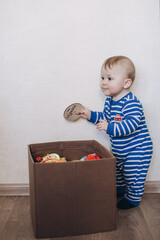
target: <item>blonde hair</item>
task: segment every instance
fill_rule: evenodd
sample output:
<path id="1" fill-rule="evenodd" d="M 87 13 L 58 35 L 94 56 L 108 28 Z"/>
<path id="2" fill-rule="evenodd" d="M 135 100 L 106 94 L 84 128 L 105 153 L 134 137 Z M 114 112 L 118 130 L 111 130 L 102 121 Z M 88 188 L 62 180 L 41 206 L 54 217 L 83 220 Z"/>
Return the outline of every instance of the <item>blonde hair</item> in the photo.
<path id="1" fill-rule="evenodd" d="M 133 63 L 128 57 L 122 56 L 114 56 L 112 57 L 111 57 L 105 60 L 102 66 L 102 68 L 106 69 L 107 67 L 111 69 L 111 68 L 117 64 L 119 64 L 125 68 L 126 70 L 126 74 L 128 79 L 129 77 L 132 81 L 133 82 L 135 78 L 135 67 Z"/>

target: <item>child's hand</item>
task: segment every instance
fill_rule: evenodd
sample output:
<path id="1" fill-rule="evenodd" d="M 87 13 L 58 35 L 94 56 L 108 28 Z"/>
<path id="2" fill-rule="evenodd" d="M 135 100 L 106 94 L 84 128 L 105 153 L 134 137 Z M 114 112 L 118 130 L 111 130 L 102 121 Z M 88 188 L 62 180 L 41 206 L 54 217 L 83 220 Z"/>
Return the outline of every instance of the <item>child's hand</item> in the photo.
<path id="1" fill-rule="evenodd" d="M 107 131 L 108 124 L 107 121 L 100 119 L 98 124 L 96 124 L 98 130 L 102 130 Z"/>
<path id="2" fill-rule="evenodd" d="M 84 107 L 83 111 L 80 112 L 82 118 L 87 119 L 89 120 L 91 116 L 91 112 L 88 108 Z"/>

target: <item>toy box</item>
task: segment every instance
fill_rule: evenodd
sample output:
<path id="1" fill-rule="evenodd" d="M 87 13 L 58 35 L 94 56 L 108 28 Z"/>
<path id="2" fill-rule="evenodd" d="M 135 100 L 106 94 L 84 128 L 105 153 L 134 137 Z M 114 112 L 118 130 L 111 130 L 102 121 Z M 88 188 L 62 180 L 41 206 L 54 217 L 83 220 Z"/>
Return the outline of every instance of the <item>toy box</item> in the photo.
<path id="1" fill-rule="evenodd" d="M 29 167 L 30 197 L 30 203 L 31 215 L 35 237 L 38 238 L 49 238 L 87 234 L 116 230 L 116 188 L 115 165 L 115 158 L 108 150 L 95 140 L 86 140 L 84 141 L 68 141 L 44 143 L 32 144 L 28 145 Z M 38 156 L 42 156 L 53 152 L 66 157 L 67 162 L 59 163 L 38 163 L 33 160 Z M 70 161 L 76 159 L 80 159 L 85 155 L 90 154 L 91 153 L 95 153 L 100 155 L 101 159 L 78 162 Z"/>

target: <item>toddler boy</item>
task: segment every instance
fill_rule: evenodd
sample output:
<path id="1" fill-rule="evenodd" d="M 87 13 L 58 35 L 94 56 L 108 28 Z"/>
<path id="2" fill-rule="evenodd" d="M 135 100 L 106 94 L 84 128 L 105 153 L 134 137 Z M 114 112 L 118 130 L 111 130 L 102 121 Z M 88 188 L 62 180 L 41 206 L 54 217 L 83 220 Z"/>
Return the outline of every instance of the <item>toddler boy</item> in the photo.
<path id="1" fill-rule="evenodd" d="M 103 112 L 92 111 L 85 107 L 81 113 L 82 117 L 95 124 L 96 124 L 98 130 L 104 130 L 109 135 L 113 153 L 116 158 L 116 171 L 117 193 L 117 197 L 123 197 L 116 206 L 120 209 L 129 209 L 138 206 L 144 193 L 144 186 L 152 155 L 152 150 L 153 148 L 152 143 L 146 123 L 142 105 L 138 99 L 130 90 L 132 84 L 135 78 L 135 68 L 133 63 L 129 58 L 122 56 L 115 56 L 107 59 L 103 64 L 101 70 L 101 81 L 100 85 L 103 93 L 107 97 L 104 106 Z"/>

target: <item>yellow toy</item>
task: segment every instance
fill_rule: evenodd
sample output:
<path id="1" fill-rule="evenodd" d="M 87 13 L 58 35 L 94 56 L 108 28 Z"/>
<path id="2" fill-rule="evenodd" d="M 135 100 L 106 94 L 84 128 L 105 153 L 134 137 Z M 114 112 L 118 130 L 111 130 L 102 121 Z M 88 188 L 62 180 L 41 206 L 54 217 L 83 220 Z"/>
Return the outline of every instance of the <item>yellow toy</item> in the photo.
<path id="1" fill-rule="evenodd" d="M 66 162 L 66 158 L 65 157 L 61 157 L 57 154 L 55 153 L 52 153 L 48 154 L 43 157 L 36 157 L 35 161 L 36 160 L 38 162 L 42 163 L 46 163 L 61 162 Z"/>

